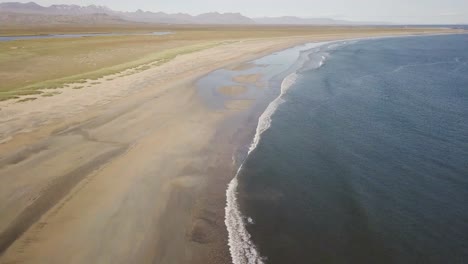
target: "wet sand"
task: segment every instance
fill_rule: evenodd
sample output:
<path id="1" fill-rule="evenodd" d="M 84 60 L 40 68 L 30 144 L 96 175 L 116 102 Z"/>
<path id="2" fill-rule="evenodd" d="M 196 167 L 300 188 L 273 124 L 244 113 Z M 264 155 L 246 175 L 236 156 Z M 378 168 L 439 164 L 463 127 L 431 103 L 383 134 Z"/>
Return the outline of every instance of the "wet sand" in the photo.
<path id="1" fill-rule="evenodd" d="M 247 75 L 243 75 L 235 76 L 233 79 L 233 81 L 240 83 L 254 84 L 258 84 L 261 77 L 261 75 L 259 74 L 249 74 Z"/>
<path id="2" fill-rule="evenodd" d="M 218 89 L 218 92 L 224 95 L 233 96 L 239 95 L 244 93 L 247 91 L 247 87 L 243 86 L 240 86 L 235 85 L 231 86 L 223 86 Z"/>
<path id="3" fill-rule="evenodd" d="M 233 100 L 220 110 L 209 109 L 200 99 L 193 84 L 196 79 L 213 70 L 223 67 L 234 67 L 246 61 L 305 42 L 361 37 L 366 35 L 353 34 L 349 36 L 323 36 L 240 41 L 178 57 L 170 62 L 136 74 L 105 81 L 85 89 L 64 89 L 60 95 L 19 104 L 0 102 L 0 146 L 0 263 L 230 263 L 227 245 L 227 234 L 224 223 L 225 190 L 236 169 L 232 161 L 232 155 L 249 134 L 246 119 L 237 119 L 237 114 L 247 109 L 251 102 L 244 100 Z"/>

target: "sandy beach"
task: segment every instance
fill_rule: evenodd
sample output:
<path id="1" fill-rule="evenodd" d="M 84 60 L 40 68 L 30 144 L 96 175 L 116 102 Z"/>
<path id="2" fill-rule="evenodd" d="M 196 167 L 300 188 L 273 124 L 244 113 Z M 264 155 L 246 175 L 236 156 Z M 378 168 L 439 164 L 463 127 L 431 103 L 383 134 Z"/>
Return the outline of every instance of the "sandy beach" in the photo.
<path id="1" fill-rule="evenodd" d="M 232 100 L 226 103 L 225 108 L 214 110 L 206 106 L 199 96 L 194 83 L 199 78 L 218 68 L 243 69 L 250 67 L 246 62 L 302 43 L 390 35 L 386 32 L 362 33 L 356 30 L 347 34 L 337 34 L 234 40 L 196 52 L 181 55 L 164 64 L 152 66 L 133 74 L 117 74 L 89 82 L 86 88 L 74 89 L 82 84 L 73 84 L 58 90 L 60 94 L 21 103 L 9 100 L 0 102 L 0 263 L 230 263 L 224 214 L 226 188 L 236 171 L 232 156 L 239 146 L 255 128 L 234 118 L 238 114 L 249 110 L 249 100 Z M 260 81 L 261 75 L 238 75 L 234 80 L 239 85 L 219 87 L 219 93 L 229 96 L 244 93 L 246 84 L 254 84 L 260 89 L 269 89 Z M 392 35 L 407 35 L 403 30 Z"/>

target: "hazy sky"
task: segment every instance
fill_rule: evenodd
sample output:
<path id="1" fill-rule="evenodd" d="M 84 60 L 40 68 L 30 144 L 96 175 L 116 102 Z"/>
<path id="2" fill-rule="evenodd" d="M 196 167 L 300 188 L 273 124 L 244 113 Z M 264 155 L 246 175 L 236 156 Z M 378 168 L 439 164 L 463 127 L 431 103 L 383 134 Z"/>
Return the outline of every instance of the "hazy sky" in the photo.
<path id="1" fill-rule="evenodd" d="M 53 4 L 104 5 L 116 10 L 133 11 L 137 9 L 142 9 L 148 11 L 160 11 L 172 13 L 182 12 L 192 14 L 198 14 L 211 11 L 226 12 L 238 12 L 251 17 L 292 15 L 306 17 L 326 17 L 358 21 L 383 21 L 403 23 L 468 23 L 468 0 L 134 0 L 130 1 L 124 0 L 35 0 L 39 4 L 47 6 Z M 16 0 L 0 0 L 0 2 L 11 2 Z M 27 0 L 22 2 L 28 2 L 32 0 Z"/>

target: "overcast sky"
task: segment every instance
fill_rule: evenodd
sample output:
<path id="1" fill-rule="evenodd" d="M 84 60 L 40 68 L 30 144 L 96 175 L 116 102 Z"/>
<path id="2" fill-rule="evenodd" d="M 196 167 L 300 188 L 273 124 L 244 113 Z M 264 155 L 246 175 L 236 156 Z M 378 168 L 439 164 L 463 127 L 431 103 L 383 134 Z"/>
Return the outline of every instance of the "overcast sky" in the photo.
<path id="1" fill-rule="evenodd" d="M 251 17 L 274 16 L 282 16 L 289 15 L 305 17 L 325 17 L 357 21 L 379 21 L 403 23 L 422 23 L 426 24 L 445 23 L 468 23 L 468 0 L 134 0 L 130 1 L 125 0 L 35 0 L 39 4 L 47 6 L 53 4 L 104 5 L 116 10 L 127 11 L 133 11 L 140 9 L 147 11 L 160 11 L 172 13 L 182 12 L 192 14 L 197 14 L 214 11 L 223 12 L 238 12 Z M 0 0 L 0 2 L 12 2 L 16 0 Z M 27 0 L 22 2 L 28 2 L 32 0 Z"/>

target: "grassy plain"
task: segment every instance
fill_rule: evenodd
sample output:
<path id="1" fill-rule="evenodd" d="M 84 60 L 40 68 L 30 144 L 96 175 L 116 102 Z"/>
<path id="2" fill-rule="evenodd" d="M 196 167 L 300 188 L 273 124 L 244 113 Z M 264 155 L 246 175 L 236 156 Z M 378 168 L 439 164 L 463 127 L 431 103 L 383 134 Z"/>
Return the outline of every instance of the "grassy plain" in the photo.
<path id="1" fill-rule="evenodd" d="M 227 26 L 223 27 L 207 26 L 184 26 L 152 27 L 148 26 L 130 27 L 126 26 L 118 27 L 100 27 L 6 28 L 0 30 L 0 35 L 28 35 L 72 33 L 98 33 L 113 32 L 136 33 L 162 31 L 171 31 L 175 34 L 162 36 L 140 35 L 87 37 L 68 39 L 63 38 L 8 41 L 0 43 L 0 100 L 16 98 L 22 95 L 42 94 L 42 90 L 62 87 L 69 83 L 84 82 L 89 79 L 95 79 L 129 69 L 133 69 L 137 72 L 168 61 L 180 54 L 188 53 L 204 49 L 232 41 L 244 39 L 286 37 L 311 35 L 324 36 L 343 35 L 356 33 L 387 34 L 392 32 L 397 33 L 418 33 L 430 31 L 436 29 L 363 28 L 351 27 L 328 27 L 282 26 Z"/>

